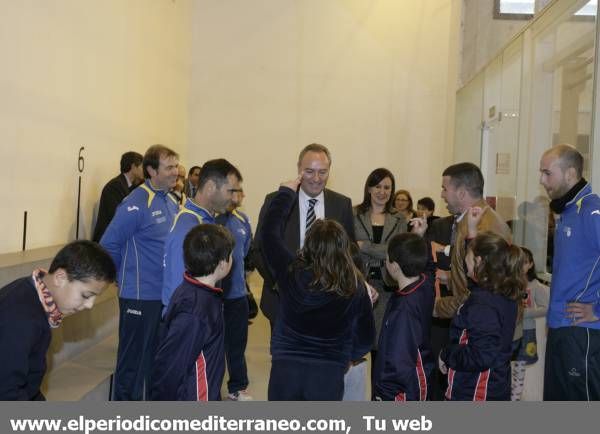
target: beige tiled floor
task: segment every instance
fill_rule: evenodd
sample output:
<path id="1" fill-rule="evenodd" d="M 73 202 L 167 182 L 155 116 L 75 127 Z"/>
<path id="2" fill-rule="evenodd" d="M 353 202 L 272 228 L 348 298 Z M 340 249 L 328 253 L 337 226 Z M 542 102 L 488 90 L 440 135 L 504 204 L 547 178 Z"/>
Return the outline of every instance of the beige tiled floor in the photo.
<path id="1" fill-rule="evenodd" d="M 63 363 L 51 370 L 44 379 L 42 389 L 48 400 L 59 401 L 69 401 L 82 399 L 103 400 L 108 394 L 108 384 L 107 380 L 113 372 L 116 358 L 117 336 L 116 331 L 90 349 Z M 246 357 L 250 384 L 248 390 L 255 400 L 266 400 L 270 368 L 269 339 L 270 335 L 269 324 L 266 318 L 259 312 L 258 316 L 254 319 L 249 327 L 249 339 L 246 352 Z M 538 327 L 538 341 L 540 345 L 540 362 L 536 363 L 527 373 L 524 400 L 541 400 L 541 390 L 543 367 L 543 357 L 545 345 L 545 324 L 544 319 L 540 317 Z M 253 275 L 250 281 L 250 286 L 255 298 L 259 303 L 262 284 L 260 277 Z M 221 392 L 223 397 L 227 397 L 226 378 Z"/>
<path id="2" fill-rule="evenodd" d="M 42 387 L 43 392 L 48 400 L 57 401 L 73 401 L 82 399 L 87 395 L 95 399 L 108 394 L 107 380 L 113 372 L 116 358 L 116 351 L 118 340 L 116 331 L 99 343 L 87 350 L 53 368 L 45 377 Z M 249 339 L 246 354 L 250 384 L 248 391 L 256 400 L 266 400 L 270 365 L 269 343 L 270 333 L 268 320 L 259 312 L 258 316 L 254 319 L 249 327 Z M 258 275 L 253 275 L 249 283 L 258 303 L 262 286 L 262 281 Z M 222 391 L 223 397 L 227 396 L 226 377 Z M 100 393 L 87 394 L 100 387 Z"/>

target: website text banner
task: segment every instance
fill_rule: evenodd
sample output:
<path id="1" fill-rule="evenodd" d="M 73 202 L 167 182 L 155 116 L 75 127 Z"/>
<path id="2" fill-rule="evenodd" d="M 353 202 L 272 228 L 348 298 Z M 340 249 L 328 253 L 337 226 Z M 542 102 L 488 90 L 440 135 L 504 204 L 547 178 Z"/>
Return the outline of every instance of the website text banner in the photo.
<path id="1" fill-rule="evenodd" d="M 449 403 L 437 402 L 400 404 L 386 403 L 250 402 L 195 403 L 119 402 L 104 403 L 84 402 L 74 403 L 40 402 L 30 403 L 4 402 L 0 405 L 0 433 L 168 433 L 345 433 L 368 433 L 419 432 L 447 434 L 456 433 L 515 434 L 528 432 L 557 433 L 563 434 L 578 431 L 597 432 L 600 409 L 599 403 Z"/>

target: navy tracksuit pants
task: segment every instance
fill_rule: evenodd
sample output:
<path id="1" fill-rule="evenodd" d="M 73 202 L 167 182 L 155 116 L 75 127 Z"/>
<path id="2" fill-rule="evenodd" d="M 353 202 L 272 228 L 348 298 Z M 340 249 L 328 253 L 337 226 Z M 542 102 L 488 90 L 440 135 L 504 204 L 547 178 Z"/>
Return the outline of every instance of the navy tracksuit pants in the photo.
<path id="1" fill-rule="evenodd" d="M 241 390 L 245 390 L 248 385 L 247 367 L 245 357 L 245 353 L 248 337 L 248 324 L 249 310 L 247 296 L 224 300 L 224 342 L 229 378 L 227 385 L 229 393 L 234 393 Z"/>
<path id="2" fill-rule="evenodd" d="M 150 399 L 151 374 L 157 341 L 157 332 L 161 317 L 163 303 L 159 300 L 139 300 L 119 298 L 120 317 L 119 328 L 119 340 L 116 367 L 114 377 L 112 399 L 118 401 L 130 401 Z"/>
<path id="3" fill-rule="evenodd" d="M 544 382 L 544 392 L 543 397 L 544 401 L 557 401 L 561 400 L 576 401 L 595 401 L 600 400 L 600 330 L 581 327 L 564 327 L 560 328 L 549 328 L 546 347 Z"/>
<path id="4" fill-rule="evenodd" d="M 342 400 L 344 391 L 344 380 L 345 368 L 331 363 L 316 363 L 292 360 L 273 360 L 270 375 L 268 389 L 268 401 L 329 401 Z"/>

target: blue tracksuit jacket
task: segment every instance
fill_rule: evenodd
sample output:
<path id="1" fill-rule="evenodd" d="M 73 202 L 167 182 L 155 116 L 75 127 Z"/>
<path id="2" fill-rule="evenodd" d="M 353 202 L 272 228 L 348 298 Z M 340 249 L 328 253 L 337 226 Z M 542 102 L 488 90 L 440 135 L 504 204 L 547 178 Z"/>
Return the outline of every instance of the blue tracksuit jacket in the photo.
<path id="1" fill-rule="evenodd" d="M 205 285 L 186 274 L 183 282 L 174 293 L 164 319 L 161 332 L 162 337 L 157 350 L 152 377 L 152 400 L 186 400 L 195 401 L 220 400 L 220 391 L 224 375 L 225 364 L 224 349 L 224 331 L 222 290 Z"/>
<path id="2" fill-rule="evenodd" d="M 233 252 L 233 262 L 231 270 L 227 277 L 221 283 L 224 293 L 224 298 L 229 300 L 244 297 L 246 296 L 246 284 L 244 264 L 244 260 L 250 249 L 252 238 L 252 233 L 250 223 L 248 217 L 243 213 L 235 209 L 232 213 L 226 213 L 217 217 L 217 222 L 227 228 L 235 239 L 235 244 Z"/>
<path id="3" fill-rule="evenodd" d="M 374 370 L 374 379 L 375 397 L 382 400 L 408 401 L 418 400 L 423 401 L 427 399 L 428 393 L 428 380 L 435 364 L 430 344 L 431 319 L 434 302 L 434 280 L 432 276 L 423 274 L 419 280 L 402 289 L 397 290 L 389 300 L 383 319 L 383 326 L 378 345 L 378 353 Z"/>
<path id="4" fill-rule="evenodd" d="M 187 198 L 184 206 L 175 218 L 169 233 L 166 238 L 164 249 L 164 261 L 163 259 L 164 272 L 162 290 L 162 302 L 165 307 L 164 314 L 173 293 L 183 280 L 185 269 L 183 254 L 183 244 L 186 236 L 192 228 L 201 223 L 215 223 L 215 220 L 211 213 L 193 202 L 190 198 Z"/>
<path id="5" fill-rule="evenodd" d="M 547 323 L 550 328 L 555 328 L 571 326 L 571 320 L 565 312 L 566 304 L 571 301 L 578 301 L 584 303 L 595 303 L 594 309 L 596 316 L 600 318 L 600 199 L 597 195 L 592 193 L 591 186 L 587 184 L 566 207 L 556 222 L 554 245 L 553 269 L 550 296 L 550 303 L 547 315 Z M 588 328 L 600 329 L 600 320 L 590 323 L 582 323 L 577 326 Z"/>
<path id="6" fill-rule="evenodd" d="M 492 400 L 510 400 L 511 386 L 511 374 L 510 361 L 512 352 L 511 348 L 517 316 L 517 302 L 476 286 L 472 286 L 470 295 L 466 301 L 459 309 L 452 321 L 450 332 L 450 345 L 441 351 L 440 356 L 448 368 L 448 386 L 445 399 L 452 400 L 471 400 L 475 401 Z"/>
<path id="7" fill-rule="evenodd" d="M 163 273 L 162 265 L 164 245 L 165 240 L 179 207 L 171 195 L 166 192 L 155 189 L 147 179 L 145 182 L 131 192 L 118 207 L 115 215 L 101 239 L 100 243 L 111 255 L 118 271 L 117 282 L 119 289 L 119 297 L 127 299 L 148 300 L 161 300 Z"/>

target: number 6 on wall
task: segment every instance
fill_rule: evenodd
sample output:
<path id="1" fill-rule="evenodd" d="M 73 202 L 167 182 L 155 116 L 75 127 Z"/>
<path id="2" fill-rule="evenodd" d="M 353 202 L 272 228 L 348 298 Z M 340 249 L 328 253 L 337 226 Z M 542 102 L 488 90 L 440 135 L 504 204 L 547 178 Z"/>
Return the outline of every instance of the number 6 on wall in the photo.
<path id="1" fill-rule="evenodd" d="M 85 148 L 82 146 L 79 151 L 78 158 L 78 169 L 81 174 L 84 170 L 85 162 L 83 155 L 82 157 L 82 152 L 83 152 Z"/>

